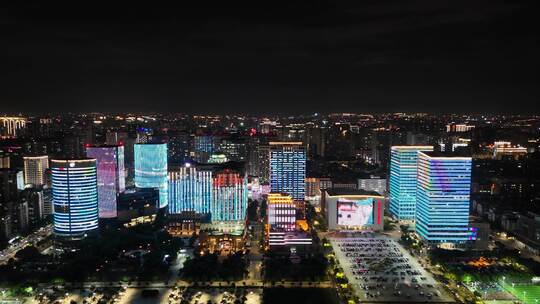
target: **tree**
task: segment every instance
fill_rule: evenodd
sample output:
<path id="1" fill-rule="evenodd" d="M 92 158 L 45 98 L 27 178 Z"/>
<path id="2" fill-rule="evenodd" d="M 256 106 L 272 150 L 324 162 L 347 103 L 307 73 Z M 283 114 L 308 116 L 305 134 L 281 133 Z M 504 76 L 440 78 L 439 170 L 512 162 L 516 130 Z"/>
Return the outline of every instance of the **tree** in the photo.
<path id="1" fill-rule="evenodd" d="M 42 257 L 41 253 L 40 252 L 36 247 L 32 246 L 28 246 L 18 251 L 15 255 L 15 257 L 19 260 L 26 262 L 34 262 L 41 259 Z"/>

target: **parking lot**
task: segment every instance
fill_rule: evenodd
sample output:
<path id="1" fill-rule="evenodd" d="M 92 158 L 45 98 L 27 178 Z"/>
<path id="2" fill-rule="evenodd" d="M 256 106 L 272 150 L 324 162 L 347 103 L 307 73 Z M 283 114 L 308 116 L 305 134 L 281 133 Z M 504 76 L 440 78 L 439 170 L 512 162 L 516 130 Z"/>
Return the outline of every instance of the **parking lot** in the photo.
<path id="1" fill-rule="evenodd" d="M 204 304 L 208 303 L 225 304 L 243 303 L 248 304 L 260 304 L 262 299 L 262 289 L 240 288 L 174 288 L 168 296 L 169 304 L 175 303 L 194 304 Z"/>
<path id="2" fill-rule="evenodd" d="M 337 258 L 345 274 L 359 298 L 363 302 L 434 302 L 453 303 L 452 299 L 424 268 L 397 242 L 385 236 L 372 233 L 356 234 L 352 237 L 330 239 Z"/>
<path id="3" fill-rule="evenodd" d="M 173 288 L 158 288 L 146 289 L 155 291 L 155 294 L 144 295 L 144 289 L 127 288 L 127 292 L 115 303 L 124 304 L 135 304 L 156 303 L 171 304 L 175 303 L 182 304 L 205 304 L 209 303 L 216 304 L 232 304 L 236 303 L 253 304 L 260 304 L 262 301 L 262 289 L 254 288 L 197 288 L 175 287 Z"/>

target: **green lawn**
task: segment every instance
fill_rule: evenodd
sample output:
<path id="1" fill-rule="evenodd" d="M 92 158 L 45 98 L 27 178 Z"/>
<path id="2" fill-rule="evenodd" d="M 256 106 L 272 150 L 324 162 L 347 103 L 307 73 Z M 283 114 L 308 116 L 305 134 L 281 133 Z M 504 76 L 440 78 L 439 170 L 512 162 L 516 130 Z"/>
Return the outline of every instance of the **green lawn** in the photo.
<path id="1" fill-rule="evenodd" d="M 509 292 L 513 294 L 514 296 L 518 298 L 526 304 L 533 304 L 540 303 L 540 285 L 530 285 L 516 284 L 513 286 L 507 283 L 503 287 Z"/>

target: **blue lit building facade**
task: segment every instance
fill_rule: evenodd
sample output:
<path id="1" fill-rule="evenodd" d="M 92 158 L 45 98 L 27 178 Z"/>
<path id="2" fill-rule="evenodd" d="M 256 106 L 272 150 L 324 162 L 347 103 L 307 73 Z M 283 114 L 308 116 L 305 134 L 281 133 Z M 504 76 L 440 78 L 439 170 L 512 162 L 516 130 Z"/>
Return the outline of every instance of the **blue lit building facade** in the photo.
<path id="1" fill-rule="evenodd" d="M 134 155 L 135 175 L 134 179 L 136 188 L 158 188 L 160 200 L 159 203 L 159 208 L 163 208 L 167 206 L 168 202 L 167 157 L 167 143 L 146 143 L 142 144 L 134 144 Z"/>
<path id="2" fill-rule="evenodd" d="M 125 190 L 124 148 L 123 146 L 111 145 L 107 145 L 105 146 L 90 146 L 86 148 L 86 153 L 87 157 L 96 159 L 97 165 L 98 200 L 99 204 L 99 218 L 117 218 L 117 198 L 119 193 Z"/>
<path id="3" fill-rule="evenodd" d="M 390 204 L 389 212 L 395 217 L 400 220 L 415 220 L 417 181 L 417 163 L 419 151 L 433 151 L 433 146 L 392 146 L 391 151 L 390 176 L 389 186 Z"/>
<path id="4" fill-rule="evenodd" d="M 237 221 L 244 221 L 247 211 L 248 197 L 247 178 L 234 170 L 228 169 L 215 172 L 215 168 L 200 169 L 187 163 L 185 166 L 169 171 L 169 214 L 181 214 L 184 212 L 194 212 L 205 216 L 209 216 L 212 222 Z"/>
<path id="5" fill-rule="evenodd" d="M 474 231 L 469 226 L 469 218 L 472 158 L 468 157 L 458 157 L 439 152 L 418 152 L 418 177 L 416 219 L 416 233 L 424 240 L 431 243 L 458 243 L 474 239 Z"/>
<path id="6" fill-rule="evenodd" d="M 301 142 L 270 142 L 270 191 L 277 193 L 285 193 L 291 195 L 294 201 L 303 201 L 305 197 L 306 162 L 306 152 Z"/>
<path id="7" fill-rule="evenodd" d="M 213 222 L 224 221 L 244 221 L 246 217 L 248 201 L 248 195 L 247 178 L 232 170 L 225 170 L 216 173 L 213 179 L 213 201 L 211 207 L 211 218 Z"/>
<path id="8" fill-rule="evenodd" d="M 214 140 L 213 136 L 207 135 L 203 135 L 199 136 L 194 137 L 194 150 L 198 152 L 205 152 L 210 153 L 214 152 L 215 148 Z"/>
<path id="9" fill-rule="evenodd" d="M 98 196 L 96 159 L 78 159 L 76 160 L 51 160 L 52 184 L 52 199 L 54 211 L 54 232 L 56 235 L 74 238 L 79 238 L 90 232 L 97 230 L 98 226 Z"/>
<path id="10" fill-rule="evenodd" d="M 195 136 L 193 143 L 195 156 L 195 161 L 202 163 L 206 163 L 211 153 L 215 152 L 215 146 L 214 137 L 209 135 L 202 135 L 198 136 Z"/>
<path id="11" fill-rule="evenodd" d="M 186 211 L 193 211 L 202 214 L 209 214 L 213 199 L 212 182 L 212 171 L 201 171 L 194 167 L 188 164 L 185 165 L 177 170 L 169 172 L 169 197 L 170 201 L 168 209 L 170 214 L 179 214 Z"/>

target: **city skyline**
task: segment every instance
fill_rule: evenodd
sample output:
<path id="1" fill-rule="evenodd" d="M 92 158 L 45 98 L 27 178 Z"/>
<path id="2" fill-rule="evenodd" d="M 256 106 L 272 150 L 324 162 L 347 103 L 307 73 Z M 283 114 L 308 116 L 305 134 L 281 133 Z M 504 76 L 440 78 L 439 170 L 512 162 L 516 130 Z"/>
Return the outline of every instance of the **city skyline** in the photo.
<path id="1" fill-rule="evenodd" d="M 430 303 L 437 304 L 540 303 L 540 55 L 540 2 L 532 0 L 374 1 L 291 0 L 287 1 L 183 2 L 48 1 L 0 1 L 0 269 L 0 303 L 26 304 L 295 304 Z"/>
<path id="2" fill-rule="evenodd" d="M 438 115 L 417 113 L 365 114 L 346 113 L 275 116 L 156 114 L 137 115 L 129 114 L 82 113 L 52 116 L 42 115 L 0 116 L 0 277 L 1 301 L 20 297 L 46 304 L 50 299 L 71 300 L 112 297 L 123 304 L 136 303 L 138 298 L 153 297 L 156 303 L 173 304 L 175 297 L 188 299 L 188 303 L 303 303 L 361 303 L 372 299 L 387 303 L 421 302 L 470 303 L 493 299 L 520 299 L 529 304 L 540 298 L 540 286 L 533 281 L 540 275 L 540 115 Z M 98 287 L 91 294 L 69 288 L 75 284 Z M 272 300 L 270 293 L 294 293 L 285 300 Z M 496 275 L 475 276 L 484 269 L 497 270 Z M 48 292 L 51 286 L 64 286 L 61 293 Z M 11 287 L 14 281 L 29 287 Z M 483 286 L 491 286 L 483 294 L 478 291 Z M 299 294 L 304 288 L 312 297 Z M 334 299 L 322 298 L 324 292 Z M 113 290 L 101 286 L 119 286 Z M 47 267 L 32 267 L 38 263 Z"/>

